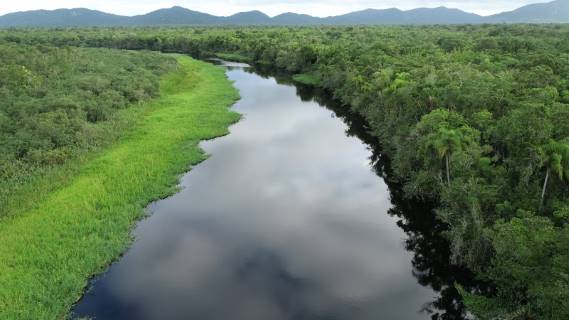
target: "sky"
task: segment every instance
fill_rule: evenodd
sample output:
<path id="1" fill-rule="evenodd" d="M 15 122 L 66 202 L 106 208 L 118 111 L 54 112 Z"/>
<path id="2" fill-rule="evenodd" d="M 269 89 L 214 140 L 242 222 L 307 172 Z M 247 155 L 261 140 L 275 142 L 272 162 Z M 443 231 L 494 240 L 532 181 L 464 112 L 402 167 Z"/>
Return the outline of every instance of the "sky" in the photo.
<path id="1" fill-rule="evenodd" d="M 11 12 L 41 9 L 74 8 L 82 7 L 116 14 L 127 15 L 144 14 L 157 9 L 171 7 L 176 5 L 199 11 L 217 15 L 229 15 L 239 12 L 253 10 L 260 10 L 271 16 L 286 12 L 303 13 L 321 17 L 340 14 L 370 8 L 382 9 L 395 7 L 403 10 L 421 7 L 432 7 L 445 6 L 451 8 L 457 8 L 469 12 L 486 15 L 512 10 L 531 3 L 550 2 L 546 0 L 399 0 L 48 0 L 0 0 L 0 15 Z"/>

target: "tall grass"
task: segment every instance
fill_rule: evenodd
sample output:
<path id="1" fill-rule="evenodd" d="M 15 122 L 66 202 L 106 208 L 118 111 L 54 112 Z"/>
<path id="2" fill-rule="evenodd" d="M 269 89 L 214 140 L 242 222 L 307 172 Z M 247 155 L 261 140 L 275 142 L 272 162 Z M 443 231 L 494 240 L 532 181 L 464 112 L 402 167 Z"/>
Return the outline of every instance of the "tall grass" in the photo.
<path id="1" fill-rule="evenodd" d="M 89 277 L 100 272 L 127 247 L 131 240 L 130 232 L 135 222 L 143 216 L 143 208 L 151 201 L 171 194 L 179 176 L 192 165 L 204 160 L 205 156 L 198 146 L 198 141 L 226 134 L 228 126 L 239 119 L 239 115 L 227 109 L 239 96 L 220 68 L 182 56 L 177 56 L 179 66 L 176 72 L 168 74 L 161 82 L 161 97 L 132 112 L 136 124 L 112 146 L 89 159 L 85 159 L 69 172 L 71 176 L 54 174 L 53 183 L 62 187 L 38 197 L 39 201 L 31 206 L 25 205 L 26 201 L 21 202 L 26 209 L 0 220 L 0 319 L 60 319 L 66 317 L 73 303 L 80 297 Z"/>

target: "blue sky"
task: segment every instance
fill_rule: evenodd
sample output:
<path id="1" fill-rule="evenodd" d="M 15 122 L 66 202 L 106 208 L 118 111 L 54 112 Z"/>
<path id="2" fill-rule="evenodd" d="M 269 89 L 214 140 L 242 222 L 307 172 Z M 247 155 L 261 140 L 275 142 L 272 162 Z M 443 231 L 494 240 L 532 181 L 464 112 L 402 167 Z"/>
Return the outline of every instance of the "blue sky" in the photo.
<path id="1" fill-rule="evenodd" d="M 280 13 L 287 12 L 307 13 L 316 16 L 324 16 L 335 15 L 367 8 L 387 8 L 396 7 L 402 9 L 410 9 L 420 7 L 430 7 L 445 6 L 485 15 L 511 10 L 530 3 L 548 2 L 548 0 L 480 0 L 476 1 L 466 0 L 323 0 L 48 0 L 22 0 L 18 1 L 8 0 L 0 0 L 0 14 L 18 11 L 41 9 L 71 8 L 84 7 L 124 15 L 133 15 L 146 13 L 153 10 L 178 5 L 194 10 L 220 15 L 229 15 L 240 11 L 259 10 L 272 16 Z"/>

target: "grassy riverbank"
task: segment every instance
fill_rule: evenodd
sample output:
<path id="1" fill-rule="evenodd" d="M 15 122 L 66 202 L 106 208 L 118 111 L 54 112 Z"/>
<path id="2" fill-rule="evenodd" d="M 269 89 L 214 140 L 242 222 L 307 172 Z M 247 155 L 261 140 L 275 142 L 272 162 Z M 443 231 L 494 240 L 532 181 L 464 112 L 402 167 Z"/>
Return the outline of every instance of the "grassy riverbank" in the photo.
<path id="1" fill-rule="evenodd" d="M 239 97 L 220 68 L 179 55 L 178 70 L 165 76 L 161 82 L 161 97 L 136 110 L 136 124 L 115 144 L 77 167 L 72 178 L 58 176 L 70 182 L 53 181 L 64 186 L 45 197 L 31 209 L 0 220 L 0 319 L 56 319 L 65 318 L 72 304 L 80 297 L 89 277 L 101 271 L 126 248 L 131 240 L 130 231 L 134 223 L 144 215 L 143 208 L 151 201 L 172 193 L 178 177 L 192 165 L 204 160 L 205 156 L 198 146 L 198 141 L 226 134 L 228 126 L 239 119 L 239 115 L 228 110 L 228 106 Z"/>

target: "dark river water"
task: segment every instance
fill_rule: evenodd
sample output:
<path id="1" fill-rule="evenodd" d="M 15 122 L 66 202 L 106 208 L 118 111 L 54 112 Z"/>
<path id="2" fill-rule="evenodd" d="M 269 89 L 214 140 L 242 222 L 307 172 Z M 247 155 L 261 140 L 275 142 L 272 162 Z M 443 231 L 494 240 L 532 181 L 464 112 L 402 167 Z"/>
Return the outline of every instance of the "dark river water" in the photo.
<path id="1" fill-rule="evenodd" d="M 202 147 L 211 157 L 182 177 L 180 193 L 150 205 L 151 216 L 139 224 L 134 233 L 136 240 L 131 249 L 103 275 L 93 280 L 91 288 L 73 310 L 73 316 L 100 319 L 281 320 L 288 319 L 365 320 L 462 319 L 463 311 L 453 288 L 449 286 L 463 271 L 446 264 L 448 248 L 438 235 L 439 227 L 431 218 L 427 207 L 402 200 L 385 171 L 387 164 L 357 117 L 346 115 L 332 102 L 308 88 L 296 87 L 248 68 L 229 66 L 227 74 L 243 98 L 232 108 L 243 115 L 243 120 L 231 127 L 231 135 L 202 143 Z"/>

